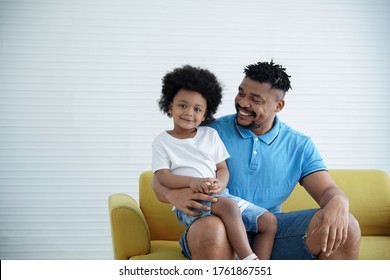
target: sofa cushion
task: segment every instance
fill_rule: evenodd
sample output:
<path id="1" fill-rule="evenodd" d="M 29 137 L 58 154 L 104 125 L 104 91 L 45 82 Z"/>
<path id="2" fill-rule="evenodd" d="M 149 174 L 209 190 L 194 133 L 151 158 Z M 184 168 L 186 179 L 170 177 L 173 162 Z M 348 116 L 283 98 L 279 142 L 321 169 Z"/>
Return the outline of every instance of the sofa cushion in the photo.
<path id="1" fill-rule="evenodd" d="M 130 258 L 130 260 L 187 260 L 181 252 L 181 248 L 178 242 L 176 241 L 165 241 L 159 240 L 157 241 L 151 241 L 151 249 L 149 254 L 136 256 Z"/>
<path id="2" fill-rule="evenodd" d="M 360 244 L 359 259 L 364 260 L 368 260 L 372 259 L 379 260 L 390 260 L 390 236 L 362 236 Z"/>
<path id="3" fill-rule="evenodd" d="M 178 241 L 186 228 L 177 219 L 172 211 L 172 205 L 160 202 L 155 195 L 151 186 L 151 183 L 153 175 L 152 171 L 145 171 L 140 175 L 139 184 L 139 201 L 140 207 L 148 224 L 151 238 L 151 240 L 171 240 Z"/>
<path id="4" fill-rule="evenodd" d="M 356 218 L 359 222 L 362 235 L 372 235 L 385 236 L 390 234 L 390 181 L 387 174 L 383 171 L 377 170 L 329 170 L 330 174 L 337 184 L 346 194 L 349 199 L 350 205 L 350 211 Z M 317 203 L 310 197 L 303 187 L 298 184 L 295 188 L 291 195 L 282 206 L 282 211 L 286 212 L 303 209 L 318 207 Z"/>

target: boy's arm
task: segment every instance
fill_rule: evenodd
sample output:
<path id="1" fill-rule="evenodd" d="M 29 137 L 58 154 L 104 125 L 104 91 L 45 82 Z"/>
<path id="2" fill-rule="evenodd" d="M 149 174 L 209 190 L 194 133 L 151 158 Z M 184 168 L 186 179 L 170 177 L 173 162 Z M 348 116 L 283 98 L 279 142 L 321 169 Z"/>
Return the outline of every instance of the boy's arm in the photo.
<path id="1" fill-rule="evenodd" d="M 154 173 L 156 177 L 160 184 L 170 189 L 191 188 L 195 192 L 199 192 L 208 194 L 211 193 L 220 193 L 225 189 L 229 179 L 229 174 L 225 160 L 224 161 L 216 165 L 216 178 L 200 178 L 189 176 L 185 176 L 173 174 L 169 169 L 162 169 L 158 170 Z"/>
<path id="2" fill-rule="evenodd" d="M 213 188 L 214 187 L 209 187 L 211 192 L 214 193 L 221 193 L 226 187 L 228 183 L 229 179 L 229 173 L 226 161 L 225 161 L 218 163 L 216 166 L 217 170 L 216 171 L 216 181 L 213 186 L 215 187 Z"/>
<path id="3" fill-rule="evenodd" d="M 186 176 L 178 175 L 171 173 L 169 169 L 162 169 L 155 172 L 156 177 L 160 183 L 170 189 L 174 189 L 189 188 L 195 192 L 206 193 L 206 194 L 210 193 L 209 187 L 214 183 L 213 178 L 199 178 L 190 176 Z"/>
<path id="4" fill-rule="evenodd" d="M 187 176 L 183 176 L 174 174 L 168 169 L 162 169 L 158 170 L 154 173 L 158 180 L 160 184 L 168 188 L 173 189 L 184 188 L 189 187 L 191 182 L 194 178 L 195 177 Z"/>

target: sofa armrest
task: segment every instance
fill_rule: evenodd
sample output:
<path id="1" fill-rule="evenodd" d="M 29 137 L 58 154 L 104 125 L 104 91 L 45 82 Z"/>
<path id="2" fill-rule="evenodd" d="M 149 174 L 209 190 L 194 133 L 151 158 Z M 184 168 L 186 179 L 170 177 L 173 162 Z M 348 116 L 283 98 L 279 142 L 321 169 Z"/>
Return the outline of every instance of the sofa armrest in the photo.
<path id="1" fill-rule="evenodd" d="M 109 208 L 111 228 L 111 232 L 113 247 L 114 259 L 119 260 L 128 260 L 131 256 L 147 254 L 150 250 L 150 246 L 151 246 L 149 229 L 143 214 L 137 203 L 133 198 L 126 194 L 114 194 L 109 196 Z"/>

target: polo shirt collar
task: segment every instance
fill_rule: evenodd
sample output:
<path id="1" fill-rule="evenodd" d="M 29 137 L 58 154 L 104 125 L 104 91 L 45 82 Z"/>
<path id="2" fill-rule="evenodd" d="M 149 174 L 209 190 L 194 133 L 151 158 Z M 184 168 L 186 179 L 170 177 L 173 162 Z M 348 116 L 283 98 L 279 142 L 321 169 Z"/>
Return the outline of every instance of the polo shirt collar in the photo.
<path id="1" fill-rule="evenodd" d="M 253 133 L 250 129 L 246 128 L 243 127 L 238 124 L 236 118 L 235 121 L 235 126 L 238 132 L 242 138 L 258 138 L 262 141 L 268 145 L 269 145 L 275 140 L 279 133 L 280 129 L 280 122 L 278 116 L 275 116 L 274 124 L 271 130 L 265 134 L 258 136 Z"/>

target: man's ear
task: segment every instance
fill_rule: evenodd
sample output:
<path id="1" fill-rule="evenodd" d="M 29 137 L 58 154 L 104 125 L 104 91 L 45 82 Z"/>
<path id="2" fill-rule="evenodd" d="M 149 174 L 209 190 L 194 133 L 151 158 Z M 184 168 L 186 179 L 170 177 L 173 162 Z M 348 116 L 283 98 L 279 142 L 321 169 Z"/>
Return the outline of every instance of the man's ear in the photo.
<path id="1" fill-rule="evenodd" d="M 284 99 L 280 99 L 279 101 L 278 99 L 277 105 L 275 111 L 277 113 L 281 111 L 284 107 L 285 103 L 285 100 Z"/>

